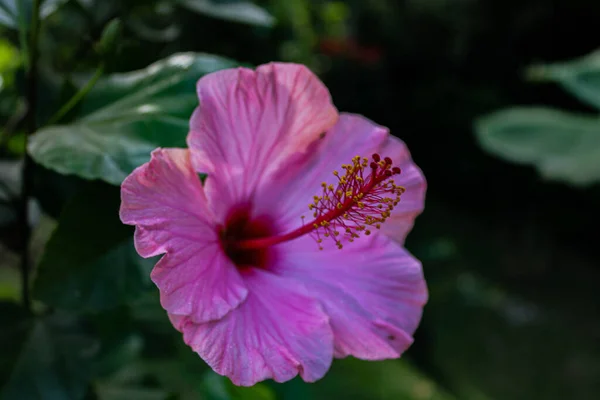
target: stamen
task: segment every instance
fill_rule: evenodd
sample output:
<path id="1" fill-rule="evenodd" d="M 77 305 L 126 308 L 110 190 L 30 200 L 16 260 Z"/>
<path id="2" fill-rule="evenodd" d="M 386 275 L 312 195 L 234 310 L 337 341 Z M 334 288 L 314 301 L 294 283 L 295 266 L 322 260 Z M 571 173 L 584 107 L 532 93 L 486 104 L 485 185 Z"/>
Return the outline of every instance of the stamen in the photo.
<path id="1" fill-rule="evenodd" d="M 369 236 L 372 232 L 369 226 L 379 230 L 382 224 L 391 216 L 391 212 L 399 202 L 401 196 L 405 191 L 404 187 L 396 185 L 391 176 L 401 174 L 401 168 L 392 166 L 393 162 L 389 157 L 381 158 L 380 154 L 373 154 L 371 160 L 358 156 L 353 157 L 351 164 L 345 164 L 341 165 L 343 172 L 333 171 L 333 175 L 338 181 L 337 185 L 321 183 L 322 193 L 313 197 L 313 202 L 307 206 L 315 219 L 307 224 L 302 216 L 303 226 L 286 234 L 271 237 L 243 240 L 235 243 L 235 247 L 244 249 L 266 247 L 297 238 L 306 234 L 310 234 L 322 250 L 323 238 L 331 239 L 339 249 L 343 249 L 343 241 L 352 242 L 363 233 Z"/>

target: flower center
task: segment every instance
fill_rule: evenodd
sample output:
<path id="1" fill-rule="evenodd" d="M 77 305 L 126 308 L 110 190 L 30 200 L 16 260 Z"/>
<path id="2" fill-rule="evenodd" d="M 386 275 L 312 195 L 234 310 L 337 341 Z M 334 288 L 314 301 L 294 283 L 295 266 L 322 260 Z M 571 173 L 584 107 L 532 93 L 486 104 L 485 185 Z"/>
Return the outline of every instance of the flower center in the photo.
<path id="1" fill-rule="evenodd" d="M 315 195 L 308 207 L 315 219 L 307 223 L 302 215 L 303 225 L 299 228 L 287 233 L 275 236 L 249 237 L 233 242 L 232 247 L 239 251 L 246 251 L 262 249 L 309 234 L 315 239 L 322 251 L 323 238 L 330 238 L 340 250 L 343 246 L 343 241 L 352 242 L 362 234 L 371 235 L 371 228 L 380 229 L 381 225 L 389 218 L 394 207 L 399 203 L 401 195 L 405 192 L 405 188 L 395 184 L 392 176 L 401 173 L 400 167 L 392 167 L 393 162 L 389 157 L 381 158 L 379 154 L 373 154 L 371 160 L 356 155 L 350 164 L 341 165 L 344 172 L 332 171 L 338 181 L 336 185 L 323 182 L 321 195 Z"/>
<path id="2" fill-rule="evenodd" d="M 274 256 L 273 250 L 268 247 L 242 248 L 236 245 L 237 243 L 249 240 L 258 240 L 273 236 L 276 232 L 272 223 L 268 218 L 252 218 L 248 207 L 237 207 L 228 217 L 224 227 L 220 230 L 221 242 L 224 250 L 227 255 L 239 269 L 254 267 L 267 269 L 272 264 Z"/>

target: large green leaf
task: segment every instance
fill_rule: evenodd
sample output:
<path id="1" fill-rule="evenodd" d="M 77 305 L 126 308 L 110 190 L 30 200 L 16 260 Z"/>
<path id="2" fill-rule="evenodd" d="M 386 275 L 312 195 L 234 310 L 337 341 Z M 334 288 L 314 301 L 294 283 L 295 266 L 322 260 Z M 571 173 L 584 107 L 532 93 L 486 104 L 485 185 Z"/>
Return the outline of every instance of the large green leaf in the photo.
<path id="1" fill-rule="evenodd" d="M 64 400 L 76 400 L 83 399 L 92 374 L 91 361 L 98 349 L 96 342 L 87 336 L 83 335 L 71 319 L 61 315 L 54 315 L 35 319 L 18 318 L 19 322 L 3 325 L 2 332 L 3 339 L 9 331 L 19 331 L 18 342 L 2 343 L 11 353 L 15 353 L 12 369 L 0 393 L 0 399 L 7 400 L 41 399 Z"/>
<path id="2" fill-rule="evenodd" d="M 265 10 L 249 1 L 233 1 L 197 0 L 176 0 L 179 4 L 193 11 L 213 17 L 252 25 L 271 27 L 275 23 L 275 19 Z"/>
<path id="3" fill-rule="evenodd" d="M 530 68 L 529 74 L 532 79 L 541 80 L 550 80 L 560 83 L 567 90 L 581 100 L 600 110 L 600 49 L 581 58 L 566 62 L 541 65 L 537 65 Z"/>
<path id="4" fill-rule="evenodd" d="M 113 307 L 136 297 L 145 289 L 149 287 L 148 273 L 153 261 L 140 258 L 135 251 L 132 238 L 133 233 L 131 228 L 122 224 L 117 216 L 120 201 L 118 189 L 107 185 L 92 185 L 77 194 L 66 207 L 60 217 L 58 227 L 52 235 L 40 262 L 34 286 L 34 296 L 51 306 L 78 311 L 96 311 Z"/>
<path id="5" fill-rule="evenodd" d="M 518 107 L 495 112 L 478 120 L 475 125 L 478 138 L 482 147 L 491 153 L 513 162 L 534 165 L 543 177 L 582 186 L 591 184 L 600 180 L 600 119 L 596 117 L 580 116 L 549 108 L 537 107 Z"/>
<path id="6" fill-rule="evenodd" d="M 136 167 L 149 160 L 151 151 L 158 147 L 184 147 L 191 114 L 198 103 L 195 90 L 195 83 L 201 76 L 217 70 L 236 66 L 236 62 L 213 55 L 192 53 L 180 53 L 155 63 L 142 70 L 112 75 L 98 82 L 81 105 L 81 118 L 72 124 L 48 127 L 39 131 L 31 137 L 28 150 L 35 160 L 46 167 L 64 174 L 74 174 L 87 179 L 99 179 L 117 185 Z"/>

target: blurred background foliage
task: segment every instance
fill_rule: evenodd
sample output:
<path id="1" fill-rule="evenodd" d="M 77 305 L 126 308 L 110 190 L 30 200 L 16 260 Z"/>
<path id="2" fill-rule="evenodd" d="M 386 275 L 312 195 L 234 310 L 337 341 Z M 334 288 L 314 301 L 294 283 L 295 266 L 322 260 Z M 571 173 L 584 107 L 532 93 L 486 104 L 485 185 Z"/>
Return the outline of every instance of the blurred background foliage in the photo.
<path id="1" fill-rule="evenodd" d="M 0 399 L 53 399 L 148 400 L 179 399 L 343 399 L 472 400 L 597 399 L 600 395 L 600 348 L 598 226 L 600 219 L 600 60 L 598 30 L 600 3 L 592 0 L 261 0 L 46 0 L 41 2 L 36 120 L 39 130 L 28 139 L 28 155 L 33 159 L 27 221 L 33 232 L 24 249 L 20 190 L 26 141 L 26 71 L 30 64 L 33 0 L 0 0 Z M 415 344 L 400 361 L 370 362 L 349 359 L 335 361 L 330 373 L 317 384 L 265 382 L 251 388 L 238 388 L 214 373 L 184 345 L 160 308 L 148 274 L 154 260 L 141 260 L 132 247 L 132 231 L 118 222 L 119 182 L 157 146 L 184 146 L 189 116 L 196 103 L 194 83 L 202 74 L 236 65 L 256 65 L 273 60 L 304 62 L 324 79 L 339 110 L 361 113 L 387 127 L 406 142 L 430 182 L 426 209 L 406 244 L 423 262 L 431 294 Z M 24 251 L 32 256 L 33 318 L 20 305 L 19 261 Z"/>

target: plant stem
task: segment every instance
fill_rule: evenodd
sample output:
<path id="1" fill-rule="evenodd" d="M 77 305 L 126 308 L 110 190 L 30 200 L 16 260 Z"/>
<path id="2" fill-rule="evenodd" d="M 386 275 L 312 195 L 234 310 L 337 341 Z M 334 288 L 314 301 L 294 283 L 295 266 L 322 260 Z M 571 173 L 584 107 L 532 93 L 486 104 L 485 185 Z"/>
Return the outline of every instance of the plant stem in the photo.
<path id="1" fill-rule="evenodd" d="M 29 224 L 29 209 L 28 204 L 32 183 L 33 161 L 27 152 L 27 145 L 28 141 L 26 135 L 25 144 L 25 153 L 23 165 L 22 178 L 21 201 L 19 207 L 19 225 L 21 229 L 21 247 L 22 300 L 24 306 L 27 311 L 31 312 L 31 300 L 29 286 L 30 264 L 29 249 L 29 245 L 31 234 L 31 228 Z M 39 22 L 40 0 L 33 0 L 32 15 L 28 58 L 27 91 L 26 96 L 28 109 L 26 118 L 27 128 L 27 135 L 34 133 L 37 128 L 36 123 L 37 99 L 37 72 L 38 50 Z"/>
<path id="2" fill-rule="evenodd" d="M 102 63 L 96 70 L 94 74 L 86 84 L 66 103 L 51 117 L 47 124 L 52 125 L 60 121 L 72 108 L 76 106 L 87 93 L 91 90 L 98 80 L 102 75 L 104 71 L 104 66 Z"/>

